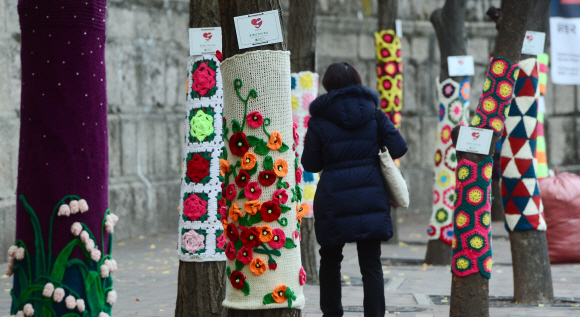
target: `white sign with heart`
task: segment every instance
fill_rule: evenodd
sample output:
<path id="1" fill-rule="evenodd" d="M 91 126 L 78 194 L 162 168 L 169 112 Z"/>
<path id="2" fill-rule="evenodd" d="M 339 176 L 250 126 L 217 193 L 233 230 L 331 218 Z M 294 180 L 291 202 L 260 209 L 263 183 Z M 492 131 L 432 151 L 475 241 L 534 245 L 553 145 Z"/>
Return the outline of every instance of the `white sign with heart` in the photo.
<path id="1" fill-rule="evenodd" d="M 222 51 L 222 33 L 220 27 L 215 27 L 211 28 L 189 28 L 189 38 L 190 56 L 206 54 L 215 54 L 216 51 Z"/>
<path id="2" fill-rule="evenodd" d="M 279 12 L 275 10 L 259 13 L 242 16 L 234 17 L 234 21 L 239 49 L 244 49 L 259 46 L 282 42 L 283 40 L 283 33 L 281 27 L 279 16 Z"/>
<path id="3" fill-rule="evenodd" d="M 545 32 L 526 31 L 526 32 L 522 49 L 522 54 L 533 55 L 540 55 L 544 52 Z"/>
<path id="4" fill-rule="evenodd" d="M 474 61 L 473 56 L 467 55 L 465 56 L 450 56 L 447 58 L 448 64 L 448 71 L 450 77 L 459 76 L 470 76 L 474 75 Z"/>
<path id="5" fill-rule="evenodd" d="M 456 151 L 468 152 L 486 155 L 490 154 L 489 153 L 490 147 L 493 135 L 493 130 L 489 129 L 484 129 L 469 127 L 461 126 L 458 137 L 456 147 Z"/>

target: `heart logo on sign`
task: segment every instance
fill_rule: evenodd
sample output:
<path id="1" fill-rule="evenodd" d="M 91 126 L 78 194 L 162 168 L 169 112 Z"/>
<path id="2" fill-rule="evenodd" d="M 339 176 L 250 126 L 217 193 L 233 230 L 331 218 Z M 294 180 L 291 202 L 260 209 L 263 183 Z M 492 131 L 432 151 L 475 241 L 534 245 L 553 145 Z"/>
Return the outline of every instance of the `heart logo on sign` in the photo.
<path id="1" fill-rule="evenodd" d="M 530 43 L 533 39 L 533 36 L 531 35 L 527 35 L 526 38 Z"/>
<path id="2" fill-rule="evenodd" d="M 481 135 L 477 132 L 473 132 L 472 135 L 474 140 L 477 140 L 480 136 Z"/>
<path id="3" fill-rule="evenodd" d="M 261 18 L 256 18 L 251 21 L 251 24 L 255 26 L 256 29 L 260 28 L 262 24 L 262 22 Z"/>
<path id="4" fill-rule="evenodd" d="M 463 65 L 464 63 L 464 61 L 462 60 L 458 60 L 458 64 Z"/>
<path id="5" fill-rule="evenodd" d="M 212 35 L 209 31 L 208 33 L 204 33 L 203 36 L 206 40 L 207 41 L 209 41 L 212 37 Z"/>

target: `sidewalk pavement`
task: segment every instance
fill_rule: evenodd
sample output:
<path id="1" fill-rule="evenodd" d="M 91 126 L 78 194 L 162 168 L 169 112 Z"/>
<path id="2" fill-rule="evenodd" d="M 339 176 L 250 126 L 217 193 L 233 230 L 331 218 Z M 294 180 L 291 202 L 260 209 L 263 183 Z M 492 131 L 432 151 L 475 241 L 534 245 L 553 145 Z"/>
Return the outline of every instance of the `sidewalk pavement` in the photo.
<path id="1" fill-rule="evenodd" d="M 399 244 L 382 244 L 382 258 L 391 259 L 391 265 L 384 265 L 385 293 L 388 316 L 409 317 L 441 317 L 449 315 L 449 297 L 451 285 L 450 267 L 437 267 L 420 264 L 426 252 L 426 229 L 428 221 L 425 215 L 409 215 L 399 219 Z M 150 237 L 141 236 L 125 241 L 116 243 L 113 256 L 118 262 L 119 269 L 114 276 L 114 282 L 119 298 L 113 309 L 113 316 L 173 316 L 177 289 L 177 275 L 179 262 L 175 250 L 177 233 Z M 515 317 L 532 316 L 580 316 L 580 264 L 551 265 L 555 297 L 561 301 L 551 306 L 535 307 L 511 304 L 510 299 L 513 294 L 512 270 L 508 236 L 501 222 L 493 222 L 493 238 L 494 263 L 490 285 L 490 315 Z M 344 250 L 343 273 L 343 305 L 345 309 L 345 317 L 363 316 L 362 308 L 363 292 L 355 244 L 347 244 Z M 303 317 L 322 317 L 319 307 L 319 290 L 317 285 L 305 285 L 304 290 L 306 298 L 306 306 L 303 310 Z M 10 301 L 9 291 L 12 286 L 12 279 L 0 274 L 0 317 L 8 316 Z M 0 267 L 0 272 L 5 272 L 7 265 L 3 263 Z M 399 261 L 403 259 L 411 261 Z"/>

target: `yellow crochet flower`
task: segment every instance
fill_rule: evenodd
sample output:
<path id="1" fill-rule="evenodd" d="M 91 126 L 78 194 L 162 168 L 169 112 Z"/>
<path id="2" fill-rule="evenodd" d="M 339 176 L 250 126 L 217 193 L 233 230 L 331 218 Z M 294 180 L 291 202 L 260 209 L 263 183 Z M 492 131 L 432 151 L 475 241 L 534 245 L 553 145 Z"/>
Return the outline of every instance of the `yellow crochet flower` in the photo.
<path id="1" fill-rule="evenodd" d="M 298 99 L 296 96 L 292 95 L 291 98 L 292 109 L 295 110 L 297 110 L 299 108 Z"/>
<path id="2" fill-rule="evenodd" d="M 458 170 L 457 175 L 460 181 L 463 181 L 469 177 L 469 168 L 465 166 L 463 166 Z"/>
<path id="3" fill-rule="evenodd" d="M 496 61 L 492 67 L 492 70 L 495 75 L 499 75 L 503 73 L 505 69 L 506 64 L 505 66 L 504 62 L 500 61 Z"/>
<path id="4" fill-rule="evenodd" d="M 457 216 L 456 221 L 456 225 L 460 228 L 466 225 L 467 223 L 467 216 L 463 215 L 465 214 L 461 214 Z"/>
<path id="5" fill-rule="evenodd" d="M 479 116 L 475 115 L 472 120 L 471 125 L 474 126 L 478 126 L 481 122 L 481 118 Z"/>
<path id="6" fill-rule="evenodd" d="M 490 218 L 489 214 L 485 214 L 482 218 L 482 222 L 485 226 L 489 226 L 490 224 Z"/>
<path id="7" fill-rule="evenodd" d="M 491 85 L 491 80 L 490 82 L 489 78 L 486 78 L 486 79 L 483 86 L 483 90 L 485 91 L 489 90 L 489 89 Z"/>
<path id="8" fill-rule="evenodd" d="M 483 198 L 483 193 L 480 188 L 475 188 L 469 192 L 469 198 L 473 203 L 477 204 L 481 202 Z"/>
<path id="9" fill-rule="evenodd" d="M 504 84 L 501 84 L 499 89 L 499 93 L 504 99 L 510 97 L 512 94 L 512 86 L 506 83 L 502 83 Z"/>
<path id="10" fill-rule="evenodd" d="M 312 89 L 313 87 L 313 78 L 311 74 L 305 73 L 307 74 L 303 74 L 300 78 L 300 84 L 303 89 Z"/>
<path id="11" fill-rule="evenodd" d="M 491 122 L 491 125 L 494 131 L 499 132 L 501 132 L 503 128 L 503 122 L 499 119 L 496 118 L 496 119 Z"/>
<path id="12" fill-rule="evenodd" d="M 490 271 L 491 271 L 493 263 L 493 260 L 492 259 L 488 259 L 490 260 L 486 261 L 485 265 L 487 270 Z"/>
<path id="13" fill-rule="evenodd" d="M 456 267 L 460 269 L 467 269 L 469 266 L 469 261 L 463 258 L 459 258 L 456 263 Z"/>
<path id="14" fill-rule="evenodd" d="M 485 166 L 484 170 L 484 174 L 487 179 L 490 179 L 492 176 L 492 165 L 489 165 Z"/>
<path id="15" fill-rule="evenodd" d="M 483 102 L 483 106 L 484 110 L 488 112 L 492 112 L 494 111 L 496 107 L 496 103 L 494 99 L 490 98 Z"/>
<path id="16" fill-rule="evenodd" d="M 470 242 L 470 246 L 475 249 L 480 249 L 483 247 L 484 243 L 483 239 L 480 237 L 476 236 L 472 238 L 471 237 L 469 244 Z"/>
<path id="17" fill-rule="evenodd" d="M 305 186 L 304 189 L 303 196 L 304 200 L 307 200 L 312 201 L 314 198 L 315 194 L 315 190 L 314 186 L 313 186 L 307 185 L 309 186 Z"/>
<path id="18" fill-rule="evenodd" d="M 191 119 L 190 124 L 191 128 L 190 129 L 190 134 L 195 137 L 202 143 L 205 139 L 205 138 L 212 134 L 214 130 L 213 124 L 214 120 L 213 116 L 207 114 L 200 109 L 196 112 L 195 116 Z"/>

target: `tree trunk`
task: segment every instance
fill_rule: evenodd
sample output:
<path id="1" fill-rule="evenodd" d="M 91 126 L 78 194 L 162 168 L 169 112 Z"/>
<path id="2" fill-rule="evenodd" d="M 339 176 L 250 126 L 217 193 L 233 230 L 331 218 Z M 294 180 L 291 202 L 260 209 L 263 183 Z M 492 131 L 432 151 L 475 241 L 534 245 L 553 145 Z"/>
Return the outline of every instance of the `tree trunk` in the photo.
<path id="1" fill-rule="evenodd" d="M 492 221 L 504 221 L 505 219 L 504 210 L 502 200 L 500 180 L 500 175 L 498 175 L 498 178 L 492 178 L 492 197 L 491 216 Z M 494 159 L 499 160 L 500 156 L 498 150 L 494 155 Z M 497 172 L 500 173 L 502 172 Z"/>
<path id="2" fill-rule="evenodd" d="M 439 82 L 443 82 L 445 79 L 449 78 L 447 57 L 451 56 L 464 55 L 466 54 L 464 27 L 465 5 L 465 0 L 447 0 L 443 8 L 434 11 L 430 18 L 436 32 L 439 44 L 440 54 L 440 69 Z M 451 262 L 451 246 L 438 238 L 435 240 L 429 240 L 424 263 L 438 265 L 449 265 Z M 468 76 L 457 76 L 452 79 L 460 84 Z"/>
<path id="3" fill-rule="evenodd" d="M 395 29 L 395 22 L 397 18 L 398 10 L 398 0 L 378 0 L 378 30 L 384 30 Z"/>
<path id="4" fill-rule="evenodd" d="M 501 12 L 504 13 L 498 22 L 498 34 L 493 56 L 506 58 L 512 65 L 519 62 L 526 29 L 527 22 L 534 1 L 530 0 L 511 0 L 502 2 Z M 450 316 L 489 316 L 489 305 L 488 301 L 489 293 L 488 279 L 481 274 L 477 273 L 462 277 L 453 273 L 452 284 L 450 310 Z M 490 147 L 490 153 L 483 155 L 464 152 L 457 152 L 457 157 L 458 161 L 465 159 L 477 164 L 493 155 L 499 136 L 498 134 L 494 134 Z M 454 128 L 452 135 L 453 142 L 456 146 L 459 130 L 459 126 Z"/>
<path id="5" fill-rule="evenodd" d="M 519 303 L 535 305 L 540 304 L 547 304 L 553 302 L 554 297 L 548 250 L 545 231 L 537 230 L 531 230 L 527 231 L 517 231 L 509 232 L 510 243 L 512 255 L 514 286 L 514 301 Z M 546 12 L 549 12 L 550 0 L 539 0 L 534 2 L 526 28 L 528 30 L 549 33 L 549 23 L 546 23 L 547 17 Z M 536 56 L 526 55 L 522 55 L 522 59 L 531 58 L 536 58 Z"/>
<path id="6" fill-rule="evenodd" d="M 284 29 L 284 24 L 281 6 L 279 0 L 219 0 L 221 18 L 222 24 L 223 58 L 225 59 L 229 57 L 251 51 L 264 50 L 286 50 L 286 38 L 283 42 L 278 43 L 254 47 L 242 50 L 240 50 L 238 46 L 235 27 L 233 19 L 234 17 L 267 11 L 278 10 L 282 29 Z M 297 309 L 282 308 L 270 309 L 250 310 L 230 309 L 228 311 L 228 316 L 233 317 L 264 317 L 268 316 L 281 317 L 296 317 L 301 316 L 301 310 Z"/>
<path id="7" fill-rule="evenodd" d="M 214 316 L 226 316 L 226 310 L 222 305 L 225 295 L 225 286 L 227 281 L 225 267 L 225 261 L 195 262 L 180 261 L 178 276 L 178 292 L 176 302 L 175 317 Z M 189 28 L 215 27 L 220 25 L 220 21 L 219 8 L 217 0 L 190 0 Z"/>
<path id="8" fill-rule="evenodd" d="M 315 49 L 316 41 L 316 0 L 304 0 L 302 1 L 290 1 L 289 8 L 289 18 L 288 29 L 292 31 L 288 33 L 288 49 L 291 53 L 291 71 L 294 73 L 305 71 L 316 72 L 316 53 Z M 302 219 L 301 230 L 301 258 L 303 266 L 307 274 L 307 283 L 312 284 L 318 284 L 319 280 L 318 275 L 318 264 L 316 256 L 316 238 L 314 232 L 314 218 L 305 218 Z"/>

